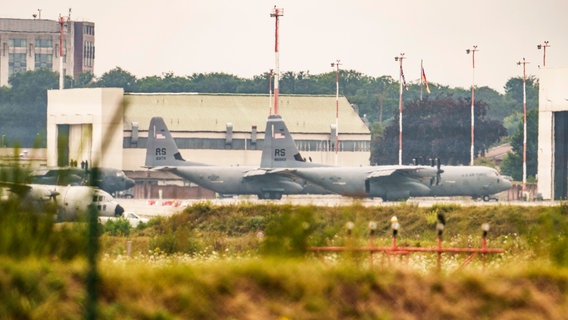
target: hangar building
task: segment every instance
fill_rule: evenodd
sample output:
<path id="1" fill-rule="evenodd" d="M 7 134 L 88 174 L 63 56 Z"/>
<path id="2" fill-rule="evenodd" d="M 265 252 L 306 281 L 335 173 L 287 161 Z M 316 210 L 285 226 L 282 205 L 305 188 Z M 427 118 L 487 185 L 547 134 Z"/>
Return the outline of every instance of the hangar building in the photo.
<path id="1" fill-rule="evenodd" d="M 558 200 L 568 198 L 568 68 L 541 68 L 539 76 L 539 119 L 538 154 L 538 192 L 542 195 L 543 199 L 551 199 Z"/>
<path id="2" fill-rule="evenodd" d="M 271 109 L 269 95 L 253 94 L 151 93 L 125 93 L 121 88 L 86 88 L 81 89 L 49 90 L 47 116 L 47 166 L 66 165 L 73 161 L 95 163 L 100 166 L 117 168 L 127 171 L 145 171 L 144 165 L 148 127 L 151 117 L 160 116 L 164 118 L 184 158 L 188 160 L 216 165 L 259 165 L 266 121 Z M 279 95 L 280 112 L 304 157 L 319 163 L 345 165 L 368 165 L 370 154 L 370 130 L 345 97 L 339 99 L 339 139 L 337 157 L 335 150 L 335 96 Z"/>

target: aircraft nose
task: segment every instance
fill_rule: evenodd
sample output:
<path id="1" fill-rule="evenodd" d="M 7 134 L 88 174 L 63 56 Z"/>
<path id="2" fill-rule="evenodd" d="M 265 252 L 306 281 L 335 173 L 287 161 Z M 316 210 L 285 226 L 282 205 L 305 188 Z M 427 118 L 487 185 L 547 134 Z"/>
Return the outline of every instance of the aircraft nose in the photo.
<path id="1" fill-rule="evenodd" d="M 122 216 L 124 212 L 125 211 L 123 207 L 118 204 L 117 204 L 114 211 L 115 216 Z"/>
<path id="2" fill-rule="evenodd" d="M 130 189 L 130 188 L 134 187 L 135 183 L 133 179 L 128 178 L 125 183 L 126 189 Z"/>
<path id="3" fill-rule="evenodd" d="M 504 188 L 504 190 L 508 190 L 508 189 L 512 188 L 513 183 L 512 182 L 510 177 L 506 176 L 499 176 L 499 179 Z"/>

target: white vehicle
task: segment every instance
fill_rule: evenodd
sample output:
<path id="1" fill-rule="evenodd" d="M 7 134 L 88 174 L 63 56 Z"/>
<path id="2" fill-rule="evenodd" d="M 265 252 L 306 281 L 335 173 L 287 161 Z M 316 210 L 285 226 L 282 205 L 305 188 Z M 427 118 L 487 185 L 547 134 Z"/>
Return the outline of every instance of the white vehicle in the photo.
<path id="1" fill-rule="evenodd" d="M 128 221 L 131 226 L 131 227 L 135 228 L 136 227 L 141 223 L 146 223 L 150 220 L 147 218 L 145 218 L 138 215 L 133 212 L 126 212 L 120 217 L 108 217 L 102 216 L 99 218 L 100 222 L 104 224 L 105 223 L 110 220 L 114 220 L 123 219 Z"/>

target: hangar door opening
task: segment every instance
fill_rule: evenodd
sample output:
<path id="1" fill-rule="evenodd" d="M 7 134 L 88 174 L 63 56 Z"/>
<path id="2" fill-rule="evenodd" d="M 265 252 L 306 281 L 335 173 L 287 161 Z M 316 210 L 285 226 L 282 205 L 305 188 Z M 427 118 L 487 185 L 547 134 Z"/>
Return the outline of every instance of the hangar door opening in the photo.
<path id="1" fill-rule="evenodd" d="M 57 157 L 57 162 L 58 166 L 66 166 L 71 165 L 75 166 L 84 161 L 88 161 L 88 163 L 92 163 L 91 159 L 92 141 L 92 124 L 59 124 L 57 127 L 57 148 L 58 152 Z"/>
<path id="2" fill-rule="evenodd" d="M 566 111 L 554 113 L 554 178 L 554 200 L 560 200 L 568 198 L 568 112 Z"/>

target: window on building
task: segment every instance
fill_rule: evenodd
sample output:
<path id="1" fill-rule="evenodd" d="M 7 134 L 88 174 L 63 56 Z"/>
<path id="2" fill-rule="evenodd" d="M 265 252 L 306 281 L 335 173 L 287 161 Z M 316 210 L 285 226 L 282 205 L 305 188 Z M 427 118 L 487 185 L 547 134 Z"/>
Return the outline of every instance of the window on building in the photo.
<path id="1" fill-rule="evenodd" d="M 84 66 L 91 67 L 93 66 L 94 62 L 94 46 L 93 42 L 85 41 L 84 43 L 83 50 L 83 54 Z"/>
<path id="2" fill-rule="evenodd" d="M 26 54 L 24 53 L 10 53 L 9 56 L 9 76 L 13 75 L 13 74 L 21 72 L 25 72 L 27 70 L 26 59 Z"/>
<path id="3" fill-rule="evenodd" d="M 53 55 L 51 54 L 46 54 L 36 53 L 35 56 L 35 69 L 46 69 L 51 70 L 53 67 Z"/>
<path id="4" fill-rule="evenodd" d="M 27 43 L 26 39 L 9 39 L 8 43 L 10 47 L 17 48 L 26 48 L 27 44 Z"/>
<path id="5" fill-rule="evenodd" d="M 46 38 L 48 39 L 42 38 L 36 38 L 35 41 L 35 47 L 38 48 L 50 48 L 53 46 L 53 42 L 51 38 Z"/>

